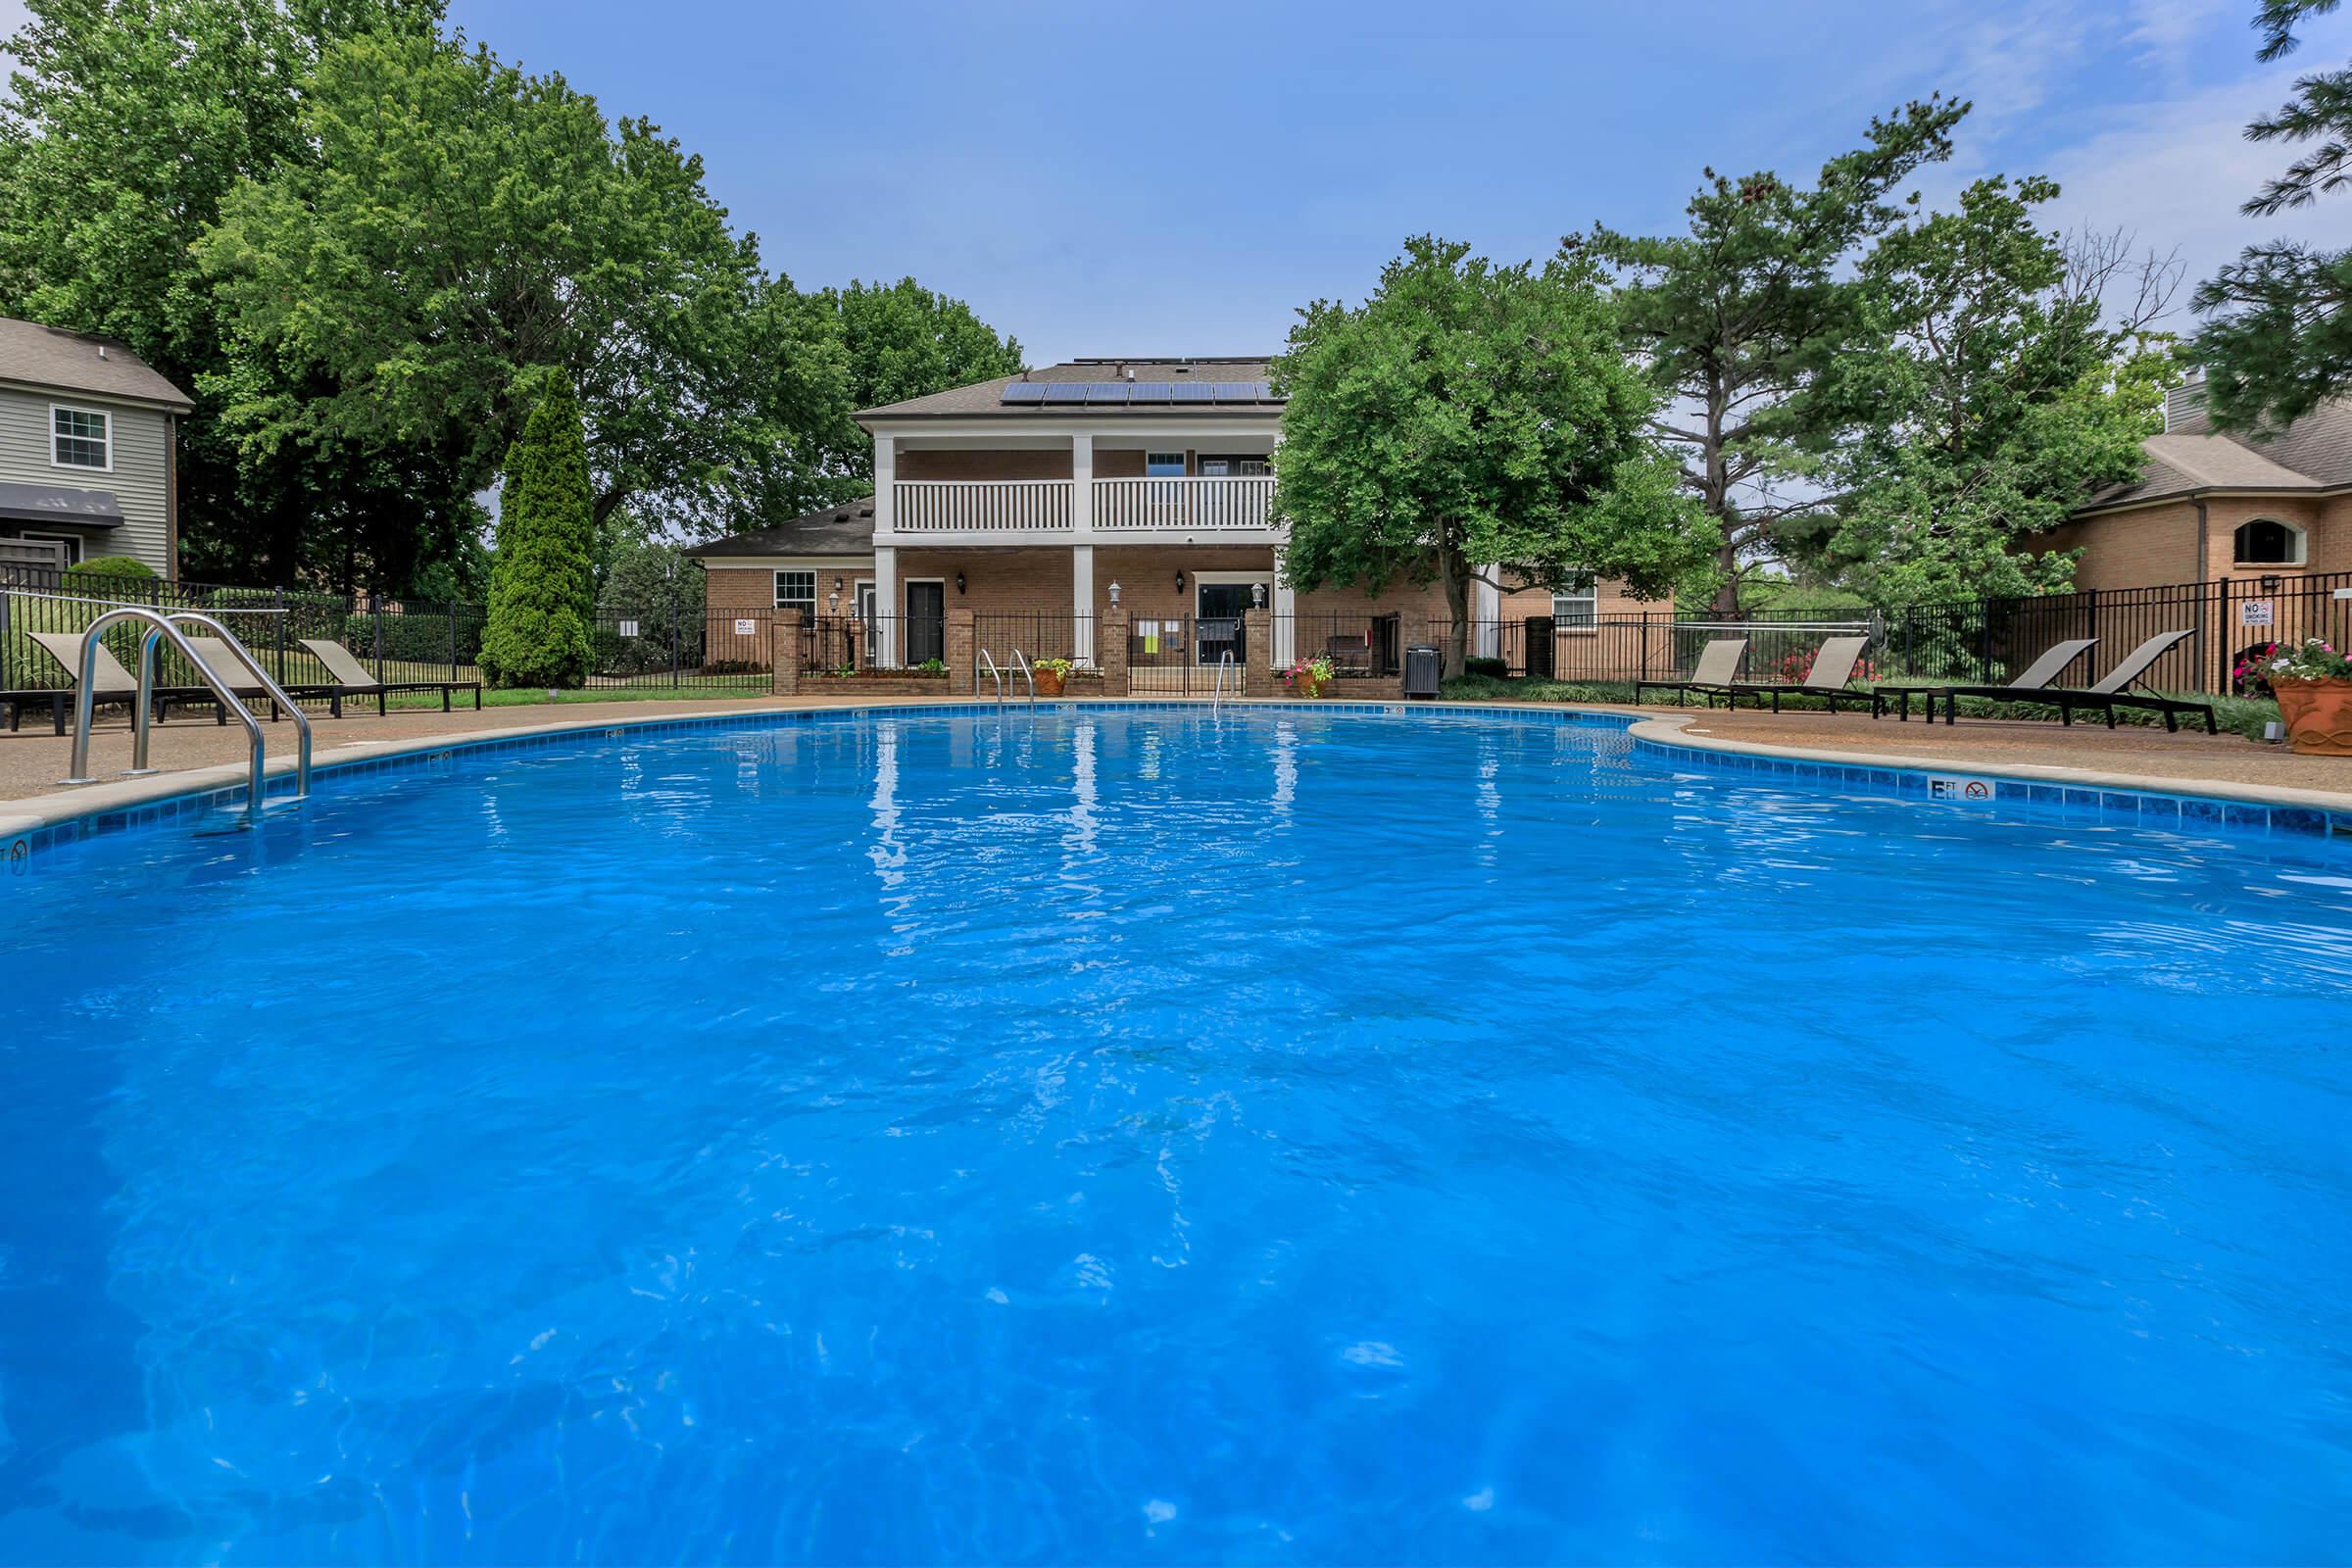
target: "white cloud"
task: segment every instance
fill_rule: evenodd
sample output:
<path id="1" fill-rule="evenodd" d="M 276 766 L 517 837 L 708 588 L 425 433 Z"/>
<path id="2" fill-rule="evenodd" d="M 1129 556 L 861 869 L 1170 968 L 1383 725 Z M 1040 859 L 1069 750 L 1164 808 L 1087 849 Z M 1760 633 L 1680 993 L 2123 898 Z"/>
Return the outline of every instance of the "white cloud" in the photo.
<path id="1" fill-rule="evenodd" d="M 2225 19 L 2234 19 L 2241 26 L 2249 53 L 2252 48 L 2252 29 L 2243 25 L 2252 8 L 2238 0 L 2132 0 L 2132 24 L 2126 36 L 2143 61 L 2156 66 L 2178 80 L 2186 77 L 2195 60 L 2195 43 L 2201 34 Z"/>

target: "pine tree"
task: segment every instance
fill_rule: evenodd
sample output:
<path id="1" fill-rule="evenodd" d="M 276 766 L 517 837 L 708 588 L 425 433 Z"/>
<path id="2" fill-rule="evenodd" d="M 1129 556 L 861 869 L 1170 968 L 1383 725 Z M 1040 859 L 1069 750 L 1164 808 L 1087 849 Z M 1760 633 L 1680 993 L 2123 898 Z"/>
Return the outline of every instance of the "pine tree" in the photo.
<path id="1" fill-rule="evenodd" d="M 593 566 L 593 504 L 580 411 L 567 375 L 550 370 L 521 434 L 508 452 L 486 627 L 478 660 L 485 675 L 497 687 L 578 687 L 583 684 L 591 659 L 590 629 L 595 596 Z"/>

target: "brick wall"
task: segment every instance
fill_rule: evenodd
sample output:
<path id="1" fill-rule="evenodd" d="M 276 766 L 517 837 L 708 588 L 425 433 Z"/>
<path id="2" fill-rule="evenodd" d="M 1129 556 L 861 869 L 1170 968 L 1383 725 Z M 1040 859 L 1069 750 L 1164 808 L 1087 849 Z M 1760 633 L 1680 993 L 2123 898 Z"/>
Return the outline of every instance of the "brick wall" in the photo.
<path id="1" fill-rule="evenodd" d="M 2168 585 L 2254 574 L 2327 573 L 2352 570 L 2352 497 L 2219 497 L 2207 501 L 2205 552 L 2199 556 L 2197 507 L 2186 500 L 2077 519 L 2033 542 L 2037 549 L 2083 551 L 2075 572 L 2078 589 L 2107 589 Z M 2306 562 L 2300 566 L 2238 564 L 2234 559 L 2234 534 L 2239 525 L 2258 518 L 2275 519 L 2305 530 Z"/>
<path id="2" fill-rule="evenodd" d="M 973 480 L 1068 479 L 1073 478 L 1072 452 L 1066 447 L 1058 449 L 956 450 L 900 450 L 896 456 L 896 478 L 907 480 Z"/>

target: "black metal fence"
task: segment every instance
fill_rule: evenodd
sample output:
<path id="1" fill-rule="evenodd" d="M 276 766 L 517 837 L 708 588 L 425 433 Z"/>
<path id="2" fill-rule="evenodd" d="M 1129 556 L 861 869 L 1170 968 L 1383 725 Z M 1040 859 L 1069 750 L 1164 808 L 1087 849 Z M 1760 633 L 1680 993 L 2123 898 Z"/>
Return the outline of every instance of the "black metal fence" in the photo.
<path id="1" fill-rule="evenodd" d="M 986 651 L 1000 667 L 1009 667 L 1015 650 L 1032 662 L 1049 658 L 1090 662 L 1098 658 L 1094 617 L 1047 612 L 979 612 L 973 616 L 975 662 L 979 652 Z"/>
<path id="2" fill-rule="evenodd" d="M 1248 622 L 1240 616 L 1140 617 L 1131 622 L 1128 653 L 1129 690 L 1139 695 L 1206 695 L 1215 691 L 1229 655 L 1232 662 L 1223 677 L 1224 692 L 1239 695 L 1249 656 Z"/>
<path id="3" fill-rule="evenodd" d="M 1355 677 L 1392 677 L 1401 671 L 1402 618 L 1399 613 L 1327 612 L 1279 618 L 1274 622 L 1276 647 L 1282 647 L 1284 623 L 1287 619 L 1293 658 L 1297 661 L 1328 660 L 1337 675 Z"/>
<path id="4" fill-rule="evenodd" d="M 933 615 L 899 617 L 875 616 L 821 616 L 803 620 L 798 668 L 802 674 L 843 676 L 859 674 L 884 664 L 886 651 L 896 643 L 898 664 L 909 668 L 945 667 L 945 617 Z"/>

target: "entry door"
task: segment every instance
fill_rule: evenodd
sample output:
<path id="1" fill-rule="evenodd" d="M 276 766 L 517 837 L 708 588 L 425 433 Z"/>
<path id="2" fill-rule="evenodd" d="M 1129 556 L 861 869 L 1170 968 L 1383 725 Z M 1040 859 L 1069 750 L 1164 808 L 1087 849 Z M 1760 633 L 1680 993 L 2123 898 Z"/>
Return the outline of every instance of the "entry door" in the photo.
<path id="1" fill-rule="evenodd" d="M 920 664 L 928 661 L 944 659 L 944 583 L 915 581 L 906 584 L 906 650 L 903 661 L 908 664 Z"/>
<path id="2" fill-rule="evenodd" d="M 1217 664 L 1229 651 L 1239 663 L 1244 654 L 1242 638 L 1244 612 L 1252 606 L 1253 584 L 1246 583 L 1199 583 L 1198 588 L 1199 630 L 1196 640 L 1196 658 L 1200 664 Z"/>

